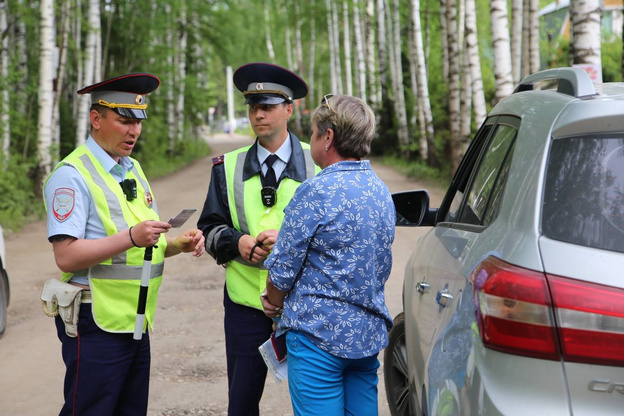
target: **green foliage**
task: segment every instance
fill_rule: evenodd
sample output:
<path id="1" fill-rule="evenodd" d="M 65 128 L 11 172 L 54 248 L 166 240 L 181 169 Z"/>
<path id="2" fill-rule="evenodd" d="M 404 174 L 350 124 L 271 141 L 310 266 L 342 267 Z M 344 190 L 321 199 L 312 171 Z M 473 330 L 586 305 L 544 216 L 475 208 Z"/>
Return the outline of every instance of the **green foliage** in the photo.
<path id="1" fill-rule="evenodd" d="M 603 82 L 622 82 L 622 40 L 620 38 L 610 43 L 603 43 L 601 51 L 602 57 L 602 70 Z"/>
<path id="2" fill-rule="evenodd" d="M 21 157 L 17 156 L 9 160 L 8 165 L 0 175 L 0 206 L 0 223 L 2 227 L 13 231 L 17 230 L 28 221 L 34 218 L 40 218 L 43 214 L 43 205 L 40 198 L 36 196 L 33 186 L 33 180 L 34 164 L 29 162 L 25 162 Z M 4 165 L 6 161 L 0 159 L 0 165 Z"/>
<path id="3" fill-rule="evenodd" d="M 447 170 L 443 170 L 432 167 L 425 163 L 416 161 L 410 161 L 400 157 L 387 155 L 377 159 L 386 166 L 390 166 L 409 178 L 431 183 L 437 185 L 447 185 L 450 175 Z"/>

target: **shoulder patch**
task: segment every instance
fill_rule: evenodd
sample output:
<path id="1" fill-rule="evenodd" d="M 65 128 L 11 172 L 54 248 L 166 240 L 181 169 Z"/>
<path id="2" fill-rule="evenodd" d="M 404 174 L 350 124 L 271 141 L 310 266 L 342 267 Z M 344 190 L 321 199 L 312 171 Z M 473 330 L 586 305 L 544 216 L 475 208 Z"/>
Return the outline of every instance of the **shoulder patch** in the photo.
<path id="1" fill-rule="evenodd" d="M 56 189 L 54 193 L 53 202 L 53 212 L 54 216 L 59 222 L 63 222 L 69 218 L 73 211 L 75 204 L 75 192 L 72 188 L 62 187 Z"/>
<path id="2" fill-rule="evenodd" d="M 219 155 L 221 156 L 214 157 L 212 160 L 213 165 L 215 165 L 220 164 L 224 162 L 224 155 Z"/>

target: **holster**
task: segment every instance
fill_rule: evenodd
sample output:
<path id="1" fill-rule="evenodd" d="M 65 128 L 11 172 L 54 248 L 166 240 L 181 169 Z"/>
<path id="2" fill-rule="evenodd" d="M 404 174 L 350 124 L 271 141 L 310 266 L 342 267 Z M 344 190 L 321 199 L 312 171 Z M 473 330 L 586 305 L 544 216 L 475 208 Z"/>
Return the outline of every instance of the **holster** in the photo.
<path id="1" fill-rule="evenodd" d="M 77 337 L 77 327 L 81 301 L 81 293 L 84 289 L 80 287 L 67 283 L 55 278 L 51 278 L 45 281 L 41 294 L 42 308 L 46 316 L 53 317 L 59 315 L 65 325 L 65 331 L 68 336 L 73 337 Z"/>

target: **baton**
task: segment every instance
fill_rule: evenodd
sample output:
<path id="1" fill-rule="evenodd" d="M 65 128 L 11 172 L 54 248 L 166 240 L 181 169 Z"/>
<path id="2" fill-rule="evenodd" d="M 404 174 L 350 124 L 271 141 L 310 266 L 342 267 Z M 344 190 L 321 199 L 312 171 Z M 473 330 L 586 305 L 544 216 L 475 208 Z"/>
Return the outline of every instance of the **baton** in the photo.
<path id="1" fill-rule="evenodd" d="M 145 248 L 144 263 L 143 263 L 140 287 L 134 333 L 133 338 L 136 340 L 142 340 L 142 332 L 145 320 L 145 313 L 151 270 L 152 255 L 153 247 L 150 246 Z"/>

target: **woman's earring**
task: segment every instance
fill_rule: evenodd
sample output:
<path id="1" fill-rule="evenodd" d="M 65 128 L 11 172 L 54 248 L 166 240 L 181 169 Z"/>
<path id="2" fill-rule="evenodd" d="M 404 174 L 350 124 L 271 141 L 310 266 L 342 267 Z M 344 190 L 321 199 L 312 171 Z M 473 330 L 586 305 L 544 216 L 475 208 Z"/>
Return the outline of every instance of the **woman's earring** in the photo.
<path id="1" fill-rule="evenodd" d="M 327 145 L 325 148 L 325 151 L 328 151 L 329 149 L 329 148 Z"/>

